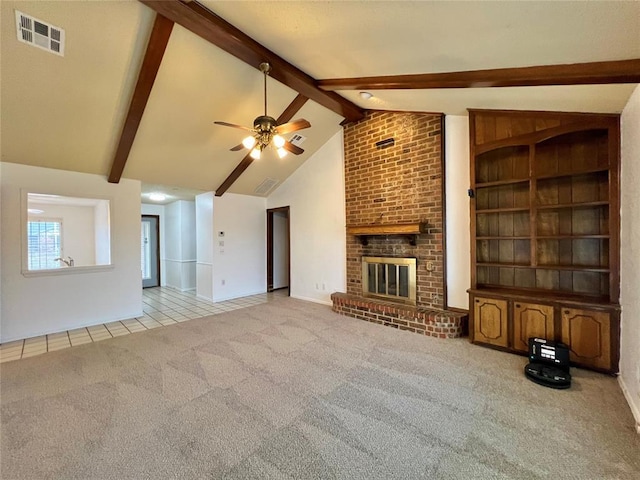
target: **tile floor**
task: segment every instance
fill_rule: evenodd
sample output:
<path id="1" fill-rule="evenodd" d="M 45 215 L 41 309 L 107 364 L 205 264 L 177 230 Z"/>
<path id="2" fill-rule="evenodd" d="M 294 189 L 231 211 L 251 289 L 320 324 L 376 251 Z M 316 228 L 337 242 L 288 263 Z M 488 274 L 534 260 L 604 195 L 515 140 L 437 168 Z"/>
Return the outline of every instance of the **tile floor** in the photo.
<path id="1" fill-rule="evenodd" d="M 287 295 L 287 289 L 274 292 L 261 294 L 215 303 L 197 298 L 194 293 L 177 291 L 169 288 L 158 287 L 143 289 L 143 316 L 135 318 L 61 332 L 0 344 L 0 363 L 27 358 L 48 352 L 99 341 L 178 323 L 207 316 L 265 303 L 277 296 Z"/>

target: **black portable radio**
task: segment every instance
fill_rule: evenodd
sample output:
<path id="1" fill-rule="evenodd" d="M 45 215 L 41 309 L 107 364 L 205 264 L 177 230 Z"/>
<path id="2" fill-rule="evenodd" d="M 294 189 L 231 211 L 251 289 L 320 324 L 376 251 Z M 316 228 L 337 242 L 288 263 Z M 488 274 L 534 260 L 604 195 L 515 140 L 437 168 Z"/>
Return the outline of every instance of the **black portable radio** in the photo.
<path id="1" fill-rule="evenodd" d="M 569 350 L 567 346 L 561 343 L 557 343 L 538 338 L 533 337 L 528 340 L 529 352 L 529 363 L 525 366 L 524 371 L 526 377 L 534 382 L 547 387 L 558 389 L 568 389 L 571 385 L 571 380 L 569 360 Z"/>

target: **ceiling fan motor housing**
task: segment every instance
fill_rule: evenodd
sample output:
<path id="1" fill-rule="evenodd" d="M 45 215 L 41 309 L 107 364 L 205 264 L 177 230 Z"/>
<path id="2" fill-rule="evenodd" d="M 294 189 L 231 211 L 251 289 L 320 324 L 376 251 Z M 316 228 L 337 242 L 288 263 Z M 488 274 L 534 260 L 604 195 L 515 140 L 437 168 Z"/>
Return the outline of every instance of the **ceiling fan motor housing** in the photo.
<path id="1" fill-rule="evenodd" d="M 256 132 L 256 138 L 259 144 L 261 149 L 267 146 L 271 141 L 275 133 L 276 121 L 273 117 L 265 115 L 256 118 L 253 125 Z"/>
<path id="2" fill-rule="evenodd" d="M 260 116 L 255 119 L 253 125 L 255 130 L 259 133 L 263 133 L 270 132 L 274 130 L 276 125 L 276 121 L 272 116 L 263 115 L 265 116 Z"/>

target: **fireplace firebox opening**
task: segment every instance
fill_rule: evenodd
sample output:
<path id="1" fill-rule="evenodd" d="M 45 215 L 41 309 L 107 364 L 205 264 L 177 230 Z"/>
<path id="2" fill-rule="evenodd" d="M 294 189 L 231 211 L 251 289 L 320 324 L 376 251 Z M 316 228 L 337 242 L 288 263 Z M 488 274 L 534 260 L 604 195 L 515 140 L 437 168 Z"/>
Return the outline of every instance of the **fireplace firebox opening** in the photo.
<path id="1" fill-rule="evenodd" d="M 362 256 L 362 275 L 363 297 L 373 297 L 395 302 L 412 305 L 416 305 L 416 258 L 370 257 Z"/>

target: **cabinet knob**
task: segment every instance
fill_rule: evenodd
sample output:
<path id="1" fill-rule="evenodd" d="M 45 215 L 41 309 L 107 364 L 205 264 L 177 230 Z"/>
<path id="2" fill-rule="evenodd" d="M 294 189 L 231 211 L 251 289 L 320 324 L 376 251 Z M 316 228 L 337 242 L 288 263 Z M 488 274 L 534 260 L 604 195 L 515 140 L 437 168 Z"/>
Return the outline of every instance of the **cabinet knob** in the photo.
<path id="1" fill-rule="evenodd" d="M 477 299 L 474 301 L 477 303 L 481 302 Z"/>
<path id="2" fill-rule="evenodd" d="M 522 306 L 519 304 L 514 305 L 517 307 L 515 308 L 519 308 Z"/>
<path id="3" fill-rule="evenodd" d="M 564 312 L 565 314 L 569 314 L 571 312 L 569 310 L 565 310 Z"/>

